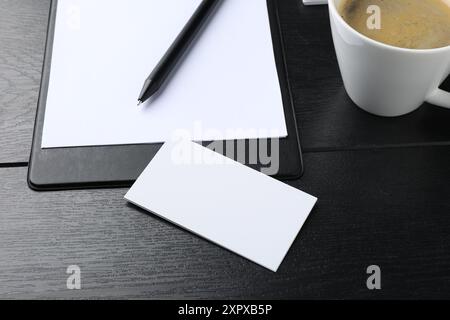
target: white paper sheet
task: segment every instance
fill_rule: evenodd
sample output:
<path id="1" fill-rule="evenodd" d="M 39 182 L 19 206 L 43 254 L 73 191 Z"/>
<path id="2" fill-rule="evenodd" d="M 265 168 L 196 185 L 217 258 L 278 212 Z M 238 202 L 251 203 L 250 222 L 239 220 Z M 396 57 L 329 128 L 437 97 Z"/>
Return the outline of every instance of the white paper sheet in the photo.
<path id="1" fill-rule="evenodd" d="M 185 141 L 183 142 L 167 142 L 162 148 L 125 196 L 127 200 L 142 208 L 152 212 L 165 219 L 251 260 L 273 271 L 277 270 L 317 200 L 316 198 L 216 153 L 195 143 Z"/>
<path id="2" fill-rule="evenodd" d="M 42 148 L 147 143 L 166 141 L 176 129 L 188 132 L 193 140 L 202 140 L 268 137 L 283 137 L 287 134 L 280 90 L 275 63 L 267 9 L 265 0 L 225 0 L 221 5 L 167 86 L 157 98 L 137 108 L 137 98 L 145 79 L 163 55 L 198 6 L 199 0 L 60 0 L 58 4 L 51 70 L 42 142 Z"/>

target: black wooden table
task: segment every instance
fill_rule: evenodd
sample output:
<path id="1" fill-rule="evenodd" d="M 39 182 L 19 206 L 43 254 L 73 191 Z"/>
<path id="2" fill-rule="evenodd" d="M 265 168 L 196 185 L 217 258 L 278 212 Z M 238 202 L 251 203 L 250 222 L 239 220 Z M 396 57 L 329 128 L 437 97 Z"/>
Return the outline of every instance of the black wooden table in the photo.
<path id="1" fill-rule="evenodd" d="M 343 102 L 347 99 L 337 74 L 337 66 L 328 29 L 327 8 L 304 8 L 298 0 L 279 0 L 289 70 L 304 149 L 305 175 L 299 180 L 288 183 L 318 197 L 319 201 L 277 273 L 271 272 L 155 217 L 126 204 L 123 197 L 127 190 L 115 189 L 38 193 L 27 188 L 26 175 L 43 58 L 49 5 L 49 0 L 0 0 L 0 298 L 330 298 L 450 298 L 450 111 L 427 105 L 410 115 L 394 119 L 377 118 Z M 382 273 L 382 290 L 369 291 L 366 286 L 366 268 L 370 265 L 379 265 Z M 80 265 L 82 290 L 68 290 L 66 268 L 70 265 Z M 320 94 L 326 86 L 331 95 Z M 304 30 L 307 23 L 318 26 Z"/>

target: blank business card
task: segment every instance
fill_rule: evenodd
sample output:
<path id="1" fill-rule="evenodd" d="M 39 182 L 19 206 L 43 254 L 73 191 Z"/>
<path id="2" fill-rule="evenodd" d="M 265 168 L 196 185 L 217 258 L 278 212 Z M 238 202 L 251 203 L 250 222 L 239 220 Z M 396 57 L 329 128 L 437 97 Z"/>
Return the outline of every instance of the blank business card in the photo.
<path id="1" fill-rule="evenodd" d="M 128 201 L 165 219 L 273 271 L 277 270 L 317 200 L 316 198 L 232 160 L 190 141 L 183 140 L 176 142 L 167 142 L 161 149 L 126 195 Z"/>

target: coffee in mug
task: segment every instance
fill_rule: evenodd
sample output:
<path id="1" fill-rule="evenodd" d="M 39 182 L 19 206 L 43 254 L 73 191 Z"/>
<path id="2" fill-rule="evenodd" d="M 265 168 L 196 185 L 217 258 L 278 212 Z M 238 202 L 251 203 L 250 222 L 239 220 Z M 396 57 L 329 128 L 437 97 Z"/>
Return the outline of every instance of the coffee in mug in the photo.
<path id="1" fill-rule="evenodd" d="M 346 91 L 356 105 L 373 114 L 392 117 L 404 115 L 417 109 L 425 102 L 450 109 L 450 93 L 439 87 L 450 74 L 450 0 L 328 0 L 331 28 L 338 62 Z M 370 30 L 375 24 L 373 18 L 378 16 L 379 30 Z"/>
<path id="2" fill-rule="evenodd" d="M 403 48 L 414 49 L 430 49 L 450 46 L 450 0 L 341 0 L 338 8 L 338 12 L 347 23 L 358 32 L 374 40 L 390 45 Z M 368 19 L 371 13 L 380 15 L 376 18 L 380 20 L 377 28 L 368 24 Z M 379 12 L 371 11 L 376 9 Z"/>

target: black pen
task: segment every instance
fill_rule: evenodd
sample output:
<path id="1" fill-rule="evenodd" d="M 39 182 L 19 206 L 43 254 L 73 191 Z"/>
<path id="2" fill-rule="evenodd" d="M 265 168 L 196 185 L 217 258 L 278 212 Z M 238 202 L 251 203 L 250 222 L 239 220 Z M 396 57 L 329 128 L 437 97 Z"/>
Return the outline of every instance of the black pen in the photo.
<path id="1" fill-rule="evenodd" d="M 203 0 L 181 32 L 147 79 L 146 79 L 138 99 L 138 105 L 140 105 L 156 93 L 162 86 L 170 74 L 175 68 L 177 64 L 194 41 L 199 32 L 217 5 L 222 0 Z"/>

